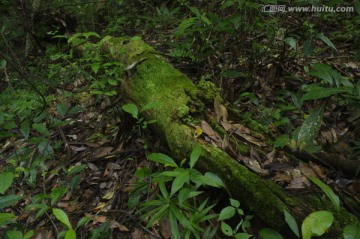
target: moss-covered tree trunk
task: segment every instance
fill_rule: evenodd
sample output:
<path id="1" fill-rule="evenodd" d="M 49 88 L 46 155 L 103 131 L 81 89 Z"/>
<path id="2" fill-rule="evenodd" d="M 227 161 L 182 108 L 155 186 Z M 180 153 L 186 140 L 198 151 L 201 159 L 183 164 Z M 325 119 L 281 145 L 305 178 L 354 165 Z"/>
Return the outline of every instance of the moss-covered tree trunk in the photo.
<path id="1" fill-rule="evenodd" d="M 131 66 L 123 85 L 123 92 L 140 107 L 152 102 L 158 102 L 159 106 L 149 110 L 148 119 L 155 119 L 154 130 L 167 144 L 175 158 L 179 160 L 188 157 L 193 149 L 199 144 L 203 149 L 203 153 L 197 165 L 200 170 L 214 172 L 223 179 L 233 197 L 239 200 L 264 221 L 272 227 L 282 232 L 290 232 L 284 219 L 283 211 L 288 210 L 300 222 L 310 213 L 316 210 L 332 210 L 327 198 L 309 195 L 303 198 L 291 194 L 270 180 L 263 179 L 239 163 L 222 150 L 209 144 L 198 142 L 193 135 L 194 130 L 183 122 L 192 117 L 196 117 L 192 113 L 195 107 L 200 107 L 195 96 L 199 95 L 199 88 L 187 77 L 168 63 L 160 56 L 155 54 L 155 50 L 136 37 L 128 40 L 106 37 L 101 41 L 101 48 L 103 52 L 110 53 L 112 59 L 120 61 L 126 66 Z M 357 219 L 342 208 L 340 212 L 335 213 L 335 222 L 326 238 L 341 238 L 341 233 L 343 226 Z"/>

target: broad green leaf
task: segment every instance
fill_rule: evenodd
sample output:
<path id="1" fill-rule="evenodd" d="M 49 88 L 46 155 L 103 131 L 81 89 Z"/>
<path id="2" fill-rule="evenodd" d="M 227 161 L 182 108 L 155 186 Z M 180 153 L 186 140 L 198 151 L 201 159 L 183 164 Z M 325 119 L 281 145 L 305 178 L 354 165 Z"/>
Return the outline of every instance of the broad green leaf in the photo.
<path id="1" fill-rule="evenodd" d="M 4 128 L 2 129 L 8 130 L 16 128 L 18 125 L 17 126 L 16 122 L 12 121 L 9 121 L 5 122 L 5 123 L 2 127 Z"/>
<path id="2" fill-rule="evenodd" d="M 345 77 L 341 75 L 338 71 L 334 70 L 332 72 L 332 76 L 335 82 L 337 87 L 339 87 L 341 85 L 346 86 L 353 87 L 353 84 Z"/>
<path id="3" fill-rule="evenodd" d="M 24 197 L 20 196 L 21 195 L 7 195 L 5 196 L 1 196 L 0 199 L 0 209 L 2 209 L 17 202 Z"/>
<path id="4" fill-rule="evenodd" d="M 314 43 L 310 40 L 306 40 L 303 45 L 304 52 L 306 56 L 309 56 L 313 55 L 315 47 Z"/>
<path id="5" fill-rule="evenodd" d="M 60 103 L 58 104 L 57 104 L 56 108 L 58 113 L 63 117 L 65 117 L 69 109 L 68 105 L 65 103 Z"/>
<path id="6" fill-rule="evenodd" d="M 219 187 L 225 188 L 225 184 L 223 183 L 222 179 L 217 176 L 216 174 L 209 172 L 207 172 L 203 177 L 203 184 L 206 185 L 214 187 L 216 187 L 221 188 Z"/>
<path id="7" fill-rule="evenodd" d="M 240 207 L 240 202 L 238 200 L 230 198 L 229 200 L 231 205 L 232 206 L 236 208 Z"/>
<path id="8" fill-rule="evenodd" d="M 96 38 L 100 38 L 100 35 L 98 33 L 94 32 L 87 32 L 83 33 L 80 33 L 84 35 L 82 36 L 84 36 L 88 39 L 91 35 L 92 36 Z"/>
<path id="9" fill-rule="evenodd" d="M 52 156 L 54 153 L 53 147 L 51 146 L 49 142 L 40 142 L 38 145 L 38 149 L 40 153 L 44 156 Z"/>
<path id="10" fill-rule="evenodd" d="M 49 132 L 45 124 L 39 123 L 34 123 L 33 125 L 32 123 L 32 128 L 39 132 L 40 133 L 46 136 L 50 135 L 49 134 Z"/>
<path id="11" fill-rule="evenodd" d="M 259 235 L 261 239 L 283 239 L 283 236 L 278 232 L 277 231 L 270 228 L 264 228 L 259 231 Z"/>
<path id="12" fill-rule="evenodd" d="M 301 228 L 302 232 L 303 239 L 311 239 L 313 235 L 314 236 L 320 236 L 324 234 L 328 228 L 332 225 L 334 218 L 332 213 L 327 211 L 317 211 L 312 213 L 304 219 L 303 223 Z"/>
<path id="13" fill-rule="evenodd" d="M 312 145 L 312 141 L 314 140 L 317 135 L 320 128 L 323 114 L 324 106 L 323 104 L 319 109 L 315 110 L 312 111 L 307 119 L 303 122 L 302 126 L 301 126 L 297 136 L 297 146 L 301 149 L 308 145 Z"/>
<path id="14" fill-rule="evenodd" d="M 5 193 L 5 192 L 12 184 L 14 176 L 13 173 L 9 172 L 5 172 L 5 173 L 0 174 L 0 192 L 1 194 Z"/>
<path id="15" fill-rule="evenodd" d="M 174 214 L 177 220 L 186 228 L 192 231 L 194 231 L 193 227 L 190 221 L 189 222 L 189 218 L 185 216 L 183 212 L 179 210 L 179 208 L 173 205 L 170 206 L 170 211 Z"/>
<path id="16" fill-rule="evenodd" d="M 228 224 L 223 221 L 221 223 L 221 229 L 223 233 L 227 236 L 232 236 L 234 233 L 232 229 Z"/>
<path id="17" fill-rule="evenodd" d="M 182 188 L 179 192 L 178 197 L 179 205 L 182 206 L 185 201 L 190 198 L 195 197 L 203 193 L 203 191 L 193 191 L 192 189 L 186 188 Z"/>
<path id="18" fill-rule="evenodd" d="M 72 228 L 72 226 L 67 215 L 62 209 L 55 208 L 54 207 L 52 211 L 54 215 L 60 222 L 62 222 L 64 224 L 70 229 Z"/>
<path id="19" fill-rule="evenodd" d="M 35 231 L 32 230 L 28 231 L 28 232 L 24 234 L 23 239 L 28 239 L 32 237 L 34 233 L 34 232 Z"/>
<path id="20" fill-rule="evenodd" d="M 29 122 L 30 121 L 26 120 L 22 122 L 20 126 L 20 130 L 25 139 L 28 139 L 29 137 L 30 129 Z"/>
<path id="21" fill-rule="evenodd" d="M 297 39 L 293 37 L 288 37 L 284 39 L 284 42 L 289 45 L 289 46 L 295 50 L 297 50 Z"/>
<path id="22" fill-rule="evenodd" d="M 149 155 L 148 154 L 147 158 L 152 161 L 163 164 L 165 166 L 177 167 L 176 168 L 179 166 L 174 162 L 174 160 L 172 159 L 168 156 L 164 154 L 160 153 L 153 153 Z"/>
<path id="23" fill-rule="evenodd" d="M 281 148 L 287 145 L 290 141 L 290 139 L 288 135 L 281 135 L 278 137 L 277 138 L 274 144 L 274 148 L 279 148 L 279 147 Z"/>
<path id="24" fill-rule="evenodd" d="M 82 217 L 77 223 L 76 229 L 78 229 L 78 228 L 83 226 L 90 221 L 91 221 L 91 218 L 89 217 Z"/>
<path id="25" fill-rule="evenodd" d="M 298 238 L 300 238 L 300 234 L 298 226 L 295 219 L 294 218 L 288 211 L 284 210 L 284 214 L 285 220 L 289 226 L 290 228 Z"/>
<path id="26" fill-rule="evenodd" d="M 180 231 L 179 229 L 179 225 L 175 215 L 173 212 L 173 210 L 170 210 L 169 215 L 169 220 L 171 231 L 172 236 L 171 238 L 177 239 L 181 239 Z"/>
<path id="27" fill-rule="evenodd" d="M 147 104 L 141 108 L 140 112 L 141 112 L 152 109 L 153 108 L 157 107 L 161 104 L 158 102 L 151 102 Z"/>
<path id="28" fill-rule="evenodd" d="M 340 207 L 340 200 L 339 198 L 329 186 L 324 183 L 320 180 L 315 178 L 310 178 L 311 181 L 315 184 L 322 189 L 322 190 L 327 196 L 333 204 L 336 209 L 336 211 L 339 211 Z"/>
<path id="29" fill-rule="evenodd" d="M 76 239 L 76 233 L 73 229 L 69 229 L 66 233 L 65 235 L 65 239 Z"/>
<path id="30" fill-rule="evenodd" d="M 360 14 L 360 1 L 359 0 L 355 1 L 355 2 L 354 6 L 356 11 L 358 14 L 359 16 Z"/>
<path id="31" fill-rule="evenodd" d="M 252 235 L 245 233 L 238 233 L 234 235 L 235 239 L 248 239 L 252 237 L 254 235 Z"/>
<path id="32" fill-rule="evenodd" d="M 317 63 L 312 66 L 314 70 L 314 71 L 309 72 L 310 75 L 315 76 L 321 79 L 326 81 L 330 84 L 333 84 L 333 78 L 332 74 L 333 68 L 332 70 L 331 66 L 324 64 Z"/>
<path id="33" fill-rule="evenodd" d="M 10 213 L 0 213 L 0 226 L 12 223 L 15 223 L 15 220 L 16 216 Z"/>
<path id="34" fill-rule="evenodd" d="M 360 238 L 360 225 L 348 225 L 344 228 L 343 235 L 344 239 L 356 239 Z"/>
<path id="35" fill-rule="evenodd" d="M 182 35 L 185 31 L 187 29 L 196 23 L 197 19 L 198 18 L 192 17 L 190 18 L 184 19 L 180 24 L 175 32 L 174 36 L 175 35 L 177 37 Z"/>
<path id="36" fill-rule="evenodd" d="M 93 62 L 91 65 L 91 70 L 96 74 L 98 71 L 100 67 L 100 63 L 98 62 Z"/>
<path id="37" fill-rule="evenodd" d="M 172 196 L 179 190 L 183 187 L 183 185 L 189 181 L 189 171 L 184 171 L 184 172 L 177 176 L 172 183 L 170 196 Z"/>
<path id="38" fill-rule="evenodd" d="M 142 167 L 144 168 L 141 168 L 137 170 L 136 169 L 135 175 L 136 177 L 141 178 L 145 178 L 150 176 L 151 174 L 151 169 L 147 167 Z"/>
<path id="39" fill-rule="evenodd" d="M 302 95 L 301 95 L 297 93 L 296 94 L 292 94 L 291 97 L 292 100 L 295 106 L 300 109 L 301 108 L 303 103 L 303 99 Z"/>
<path id="40" fill-rule="evenodd" d="M 196 163 L 198 160 L 202 152 L 202 150 L 200 146 L 197 146 L 192 152 L 190 156 L 190 168 L 193 168 Z"/>
<path id="41" fill-rule="evenodd" d="M 6 232 L 6 235 L 8 239 L 23 239 L 23 233 L 19 231 L 16 231 L 10 230 Z"/>
<path id="42" fill-rule="evenodd" d="M 139 114 L 138 108 L 135 104 L 129 103 L 124 105 L 123 104 L 122 108 L 124 111 L 131 114 L 133 118 L 138 119 L 138 112 Z"/>
<path id="43" fill-rule="evenodd" d="M 318 86 L 319 87 L 313 87 L 309 88 L 305 94 L 303 96 L 303 100 L 311 100 L 325 98 L 330 96 L 334 94 L 342 93 L 346 93 L 348 91 L 344 88 L 326 88 Z"/>
<path id="44" fill-rule="evenodd" d="M 317 36 L 317 38 L 322 40 L 325 44 L 332 48 L 336 51 L 337 51 L 336 47 L 335 46 L 329 38 L 327 37 L 322 33 L 318 33 Z"/>
<path id="45" fill-rule="evenodd" d="M 223 208 L 220 213 L 218 220 L 218 221 L 221 220 L 225 220 L 231 218 L 235 215 L 236 211 L 236 209 L 235 208 L 231 206 L 226 206 L 228 207 Z"/>

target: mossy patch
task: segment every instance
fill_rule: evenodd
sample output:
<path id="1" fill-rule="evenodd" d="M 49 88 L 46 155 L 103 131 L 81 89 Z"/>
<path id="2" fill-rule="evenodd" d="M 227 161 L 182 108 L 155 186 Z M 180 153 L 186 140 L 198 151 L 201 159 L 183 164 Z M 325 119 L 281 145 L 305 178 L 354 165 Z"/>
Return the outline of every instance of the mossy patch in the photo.
<path id="1" fill-rule="evenodd" d="M 215 173 L 223 179 L 227 186 L 229 191 L 234 198 L 238 199 L 272 227 L 282 230 L 288 230 L 283 215 L 283 209 L 292 209 L 302 217 L 307 205 L 298 198 L 285 192 L 277 185 L 269 180 L 264 180 L 240 164 L 220 149 L 204 142 L 200 143 L 193 137 L 193 129 L 184 124 L 184 119 L 191 113 L 191 109 L 196 103 L 198 92 L 205 92 L 203 99 L 211 100 L 218 92 L 205 82 L 197 86 L 187 77 L 169 64 L 162 58 L 152 53 L 153 49 L 137 38 L 128 40 L 128 41 L 109 39 L 103 45 L 112 54 L 114 59 L 118 59 L 126 65 L 145 58 L 147 58 L 137 65 L 134 73 L 124 81 L 124 91 L 128 97 L 134 101 L 140 108 L 151 102 L 158 102 L 159 106 L 149 110 L 149 119 L 156 119 L 157 122 L 153 125 L 156 132 L 168 145 L 175 159 L 180 160 L 189 156 L 194 147 L 201 145 L 204 151 L 196 166 L 203 172 L 210 171 Z M 126 45 L 116 46 L 119 42 Z"/>

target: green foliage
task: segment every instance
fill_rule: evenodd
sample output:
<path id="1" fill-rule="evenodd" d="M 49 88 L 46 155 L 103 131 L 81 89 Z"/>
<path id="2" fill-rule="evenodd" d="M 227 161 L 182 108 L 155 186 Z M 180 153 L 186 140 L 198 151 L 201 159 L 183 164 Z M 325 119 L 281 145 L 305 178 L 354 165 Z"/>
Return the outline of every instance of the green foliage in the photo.
<path id="1" fill-rule="evenodd" d="M 307 216 L 304 220 L 301 228 L 303 239 L 311 239 L 313 235 L 314 236 L 319 236 L 323 235 L 326 231 L 332 224 L 334 219 L 332 213 L 327 211 L 316 211 Z"/>
<path id="2" fill-rule="evenodd" d="M 237 239 L 242 238 L 249 238 L 253 235 L 248 234 L 247 231 L 248 227 L 250 227 L 250 221 L 253 217 L 249 215 L 245 216 L 243 211 L 240 207 L 240 202 L 234 199 L 230 199 L 230 206 L 228 206 L 222 209 L 219 215 L 218 220 L 221 221 L 221 229 L 223 233 L 227 236 L 231 236 Z M 238 224 L 233 228 L 227 223 L 224 221 L 233 218 L 234 216 L 238 216 L 242 217 L 242 218 Z M 241 230 L 243 232 L 240 232 L 240 228 Z"/>
<path id="3" fill-rule="evenodd" d="M 310 178 L 313 183 L 317 185 L 317 186 L 321 188 L 321 189 L 327 196 L 331 201 L 333 204 L 337 212 L 338 211 L 340 210 L 340 201 L 339 197 L 335 194 L 331 188 L 324 183 L 318 179 L 314 178 Z"/>
<path id="4" fill-rule="evenodd" d="M 139 117 L 139 113 L 141 113 L 147 110 L 149 110 L 153 108 L 158 106 L 158 103 L 156 102 L 150 102 L 144 106 L 139 110 L 137 106 L 135 104 L 129 103 L 122 106 L 122 109 L 126 112 L 132 115 L 133 118 L 137 120 L 137 122 L 135 130 L 145 129 L 149 126 L 148 125 L 152 124 L 156 122 L 155 120 L 145 120 L 145 118 L 141 117 Z"/>
<path id="5" fill-rule="evenodd" d="M 264 228 L 259 231 L 259 235 L 261 239 L 283 239 L 283 236 L 277 232 L 277 231 L 270 228 Z"/>
<path id="6" fill-rule="evenodd" d="M 360 237 L 360 226 L 358 225 L 347 225 L 344 229 L 343 235 L 344 239 L 355 239 Z"/>
<path id="7" fill-rule="evenodd" d="M 200 187 L 208 186 L 220 188 L 225 186 L 220 178 L 214 174 L 210 173 L 202 174 L 194 168 L 201 155 L 201 148 L 197 147 L 192 152 L 189 160 L 183 160 L 179 166 L 173 159 L 166 155 L 159 153 L 153 153 L 147 156 L 149 160 L 160 164 L 166 168 L 163 171 L 151 172 L 149 168 L 142 168 L 136 171 L 136 175 L 139 179 L 136 184 L 136 188 L 132 193 L 129 202 L 129 206 L 135 206 L 140 199 L 141 195 L 151 187 L 158 186 L 159 192 L 154 199 L 149 200 L 141 204 L 139 212 L 143 219 L 150 217 L 146 227 L 152 226 L 156 222 L 160 223 L 164 218 L 168 218 L 171 228 L 172 238 L 202 238 L 203 233 L 209 236 L 214 234 L 217 228 L 211 228 L 211 225 L 207 225 L 207 221 L 219 215 L 210 212 L 214 205 L 207 207 L 207 199 L 198 205 L 196 198 L 204 191 L 199 191 Z M 232 207 L 240 214 L 243 215 L 243 211 L 239 208 L 240 203 L 235 200 L 231 200 Z M 246 228 L 248 225 L 248 219 L 238 224 Z M 226 215 L 222 212 L 220 220 L 225 220 Z M 188 163 L 188 167 L 183 166 Z"/>

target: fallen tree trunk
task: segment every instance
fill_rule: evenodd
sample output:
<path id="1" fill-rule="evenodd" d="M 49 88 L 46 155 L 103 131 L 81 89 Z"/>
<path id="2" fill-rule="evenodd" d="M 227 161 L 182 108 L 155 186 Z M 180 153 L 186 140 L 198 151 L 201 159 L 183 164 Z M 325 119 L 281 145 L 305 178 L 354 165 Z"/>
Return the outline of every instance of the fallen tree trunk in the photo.
<path id="1" fill-rule="evenodd" d="M 188 157 L 193 149 L 199 145 L 203 148 L 203 153 L 197 165 L 198 169 L 204 172 L 208 171 L 213 172 L 223 179 L 229 190 L 232 197 L 238 199 L 260 218 L 272 227 L 282 232 L 289 232 L 288 227 L 284 219 L 283 211 L 288 210 L 300 223 L 310 213 L 317 210 L 330 210 L 331 206 L 327 199 L 314 195 L 307 195 L 302 198 L 293 195 L 270 180 L 266 180 L 249 170 L 220 149 L 204 142 L 200 142 L 193 136 L 194 130 L 184 122 L 199 120 L 196 113 L 205 107 L 198 95 L 205 94 L 187 77 L 168 63 L 160 56 L 156 54 L 155 50 L 137 38 L 126 40 L 118 38 L 105 37 L 100 43 L 102 51 L 110 54 L 112 59 L 122 62 L 128 69 L 128 77 L 123 82 L 123 92 L 140 107 L 152 102 L 158 102 L 159 106 L 149 110 L 148 119 L 155 119 L 154 130 L 167 144 L 174 157 L 179 160 Z M 341 238 L 342 228 L 347 224 L 357 220 L 343 208 L 339 212 L 335 212 L 335 221 L 328 234 L 329 238 Z M 214 97 L 210 95 L 201 97 Z"/>

